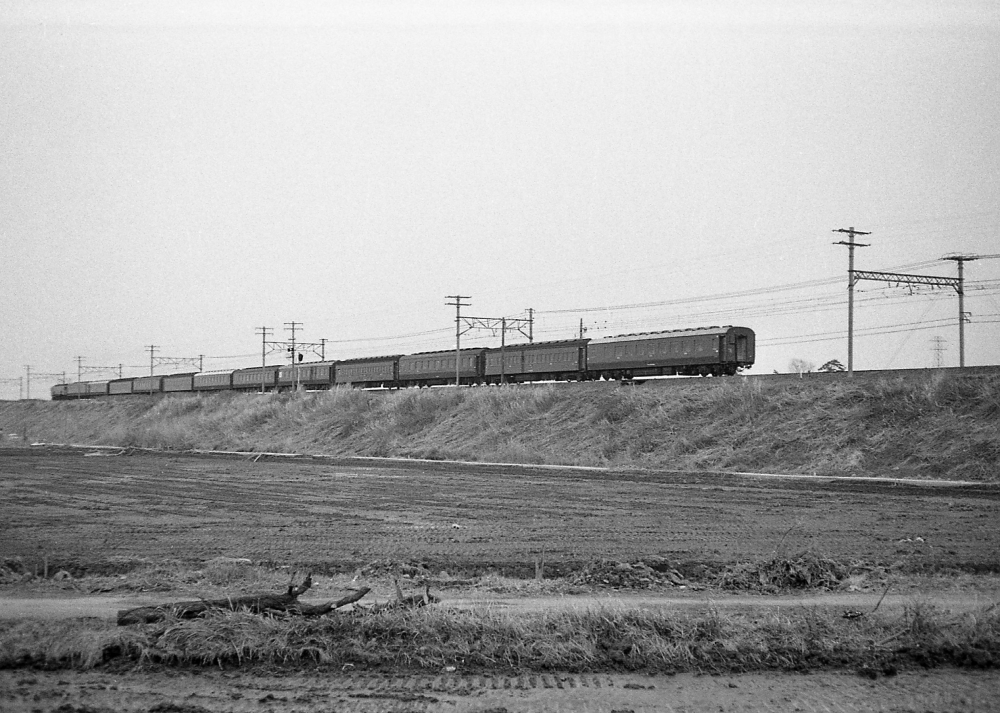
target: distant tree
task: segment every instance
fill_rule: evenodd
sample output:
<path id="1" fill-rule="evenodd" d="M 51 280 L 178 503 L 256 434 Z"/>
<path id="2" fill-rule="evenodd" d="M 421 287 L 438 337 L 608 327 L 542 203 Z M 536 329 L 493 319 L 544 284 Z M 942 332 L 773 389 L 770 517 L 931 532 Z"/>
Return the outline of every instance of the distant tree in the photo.
<path id="1" fill-rule="evenodd" d="M 840 361 L 836 359 L 831 359 L 817 369 L 818 372 L 825 372 L 829 373 L 846 371 L 846 369 Z"/>
<path id="2" fill-rule="evenodd" d="M 813 363 L 803 359 L 795 358 L 789 361 L 789 370 L 793 373 L 799 374 L 800 378 L 804 373 L 811 373 L 815 367 Z"/>

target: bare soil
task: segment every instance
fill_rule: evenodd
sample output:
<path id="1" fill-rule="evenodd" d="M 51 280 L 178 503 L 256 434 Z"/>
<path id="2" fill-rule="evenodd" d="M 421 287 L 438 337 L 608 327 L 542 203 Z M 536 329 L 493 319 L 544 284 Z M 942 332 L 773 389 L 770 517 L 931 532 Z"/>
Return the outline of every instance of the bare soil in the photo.
<path id="1" fill-rule="evenodd" d="M 238 713 L 256 711 L 295 711 L 301 713 L 363 713 L 389 711 L 448 711 L 458 713 L 539 713 L 546 711 L 605 713 L 612 711 L 685 711 L 689 713 L 806 711 L 856 713 L 868 711 L 978 713 L 998 710 L 1000 678 L 994 674 L 941 671 L 900 675 L 873 681 L 849 674 L 702 676 L 687 674 L 664 676 L 557 674 L 514 676 L 464 675 L 460 672 L 436 672 L 406 677 L 372 674 L 309 672 L 276 675 L 265 672 L 201 670 L 108 673 L 0 671 L 0 707 L 7 713 Z"/>
<path id="2" fill-rule="evenodd" d="M 125 571 L 140 560 L 201 562 L 221 555 L 310 568 L 318 572 L 346 571 L 377 561 L 422 563 L 433 574 L 468 575 L 492 570 L 531 577 L 536 557 L 544 559 L 546 576 L 555 576 L 601 558 L 628 560 L 654 556 L 665 557 L 693 578 L 719 564 L 808 550 L 830 557 L 911 570 L 1000 571 L 1000 486 L 911 483 L 823 478 L 778 479 L 750 475 L 555 469 L 521 466 L 135 454 L 107 456 L 105 451 L 8 449 L 0 451 L 0 558 L 18 557 L 30 568 L 65 569 L 74 574 Z"/>

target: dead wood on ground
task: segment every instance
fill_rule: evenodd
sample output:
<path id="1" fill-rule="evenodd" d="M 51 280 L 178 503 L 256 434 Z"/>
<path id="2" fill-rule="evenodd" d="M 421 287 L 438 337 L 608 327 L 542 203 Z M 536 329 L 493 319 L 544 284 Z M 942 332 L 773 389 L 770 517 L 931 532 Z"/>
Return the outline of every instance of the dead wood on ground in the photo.
<path id="1" fill-rule="evenodd" d="M 310 573 L 299 586 L 290 585 L 285 593 L 281 594 L 264 593 L 233 598 L 229 597 L 223 599 L 187 601 L 153 606 L 148 606 L 118 611 L 118 625 L 128 625 L 157 622 L 171 616 L 183 619 L 189 619 L 201 616 L 210 611 L 218 610 L 247 611 L 258 614 L 267 613 L 284 613 L 289 615 L 310 616 L 321 616 L 339 608 L 358 601 L 370 591 L 369 587 L 352 589 L 350 593 L 339 600 L 317 605 L 298 602 L 298 598 L 313 586 Z"/>
<path id="2" fill-rule="evenodd" d="M 439 601 L 437 596 L 430 594 L 429 585 L 426 581 L 422 581 L 423 592 L 420 594 L 404 596 L 400 587 L 398 578 L 393 579 L 396 595 L 396 599 L 382 604 L 377 604 L 365 610 L 369 612 L 379 612 L 402 608 L 417 608 L 426 606 Z"/>

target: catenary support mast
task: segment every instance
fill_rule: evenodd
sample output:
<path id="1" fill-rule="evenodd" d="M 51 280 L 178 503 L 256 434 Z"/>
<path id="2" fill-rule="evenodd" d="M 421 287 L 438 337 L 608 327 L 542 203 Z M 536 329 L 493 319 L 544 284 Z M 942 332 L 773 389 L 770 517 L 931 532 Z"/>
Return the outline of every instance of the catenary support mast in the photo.
<path id="1" fill-rule="evenodd" d="M 461 325 L 461 307 L 466 306 L 470 306 L 472 302 L 463 302 L 463 300 L 471 300 L 471 296 L 451 295 L 445 297 L 453 302 L 446 302 L 446 305 L 456 307 L 456 386 L 460 386 L 460 347 Z"/>
<path id="2" fill-rule="evenodd" d="M 867 235 L 871 233 L 858 231 L 851 227 L 847 229 L 836 229 L 832 231 L 850 235 L 848 241 L 840 241 L 834 244 L 849 246 L 849 283 L 848 288 L 849 292 L 848 307 L 848 375 L 853 377 L 853 328 L 854 306 L 854 287 L 855 283 L 854 268 L 854 248 L 859 247 L 866 247 L 871 244 L 858 243 L 854 241 L 855 235 Z"/>

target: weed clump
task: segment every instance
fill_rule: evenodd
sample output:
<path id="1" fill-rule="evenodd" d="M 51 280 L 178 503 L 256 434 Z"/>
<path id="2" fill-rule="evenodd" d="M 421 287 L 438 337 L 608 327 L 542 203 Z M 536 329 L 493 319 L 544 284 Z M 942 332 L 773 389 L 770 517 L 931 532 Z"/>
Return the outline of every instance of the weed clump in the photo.
<path id="1" fill-rule="evenodd" d="M 850 568 L 835 560 L 821 557 L 809 552 L 804 552 L 791 557 L 775 556 L 768 559 L 729 566 L 719 575 L 718 585 L 726 589 L 744 591 L 754 591 L 771 593 L 788 590 L 824 589 L 828 590 L 840 588 L 850 573 Z"/>

